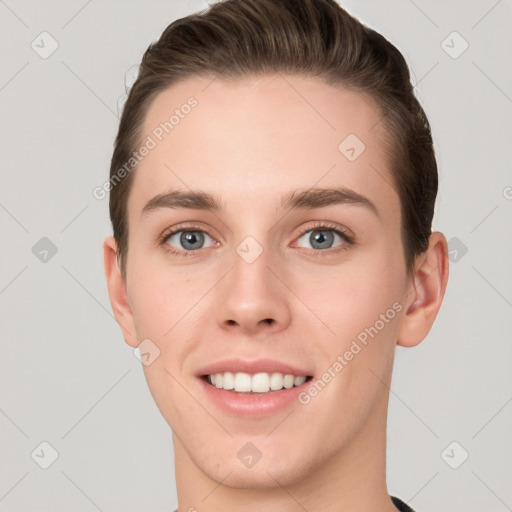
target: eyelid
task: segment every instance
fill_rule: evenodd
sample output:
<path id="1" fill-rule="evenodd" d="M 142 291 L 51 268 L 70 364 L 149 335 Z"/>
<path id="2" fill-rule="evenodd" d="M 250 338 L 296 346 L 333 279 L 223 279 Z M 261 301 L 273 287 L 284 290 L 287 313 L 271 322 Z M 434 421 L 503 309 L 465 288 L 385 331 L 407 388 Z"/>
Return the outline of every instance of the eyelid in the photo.
<path id="1" fill-rule="evenodd" d="M 161 235 L 158 238 L 159 244 L 162 244 L 171 236 L 182 231 L 199 231 L 204 233 L 215 241 L 216 241 L 215 237 L 209 233 L 209 229 L 200 225 L 191 223 L 191 224 L 185 223 L 187 224 L 179 224 L 163 231 Z M 196 251 L 187 251 L 190 252 L 198 252 Z"/>
<path id="2" fill-rule="evenodd" d="M 159 235 L 158 240 L 161 242 L 173 234 L 182 231 L 200 231 L 208 234 L 211 238 L 215 238 L 209 233 L 210 228 L 208 228 L 199 224 L 194 223 L 194 221 L 188 221 L 190 222 L 181 223 L 177 225 L 167 228 Z"/>
<path id="3" fill-rule="evenodd" d="M 338 231 L 352 241 L 354 237 L 352 232 L 343 226 L 327 221 L 320 221 L 313 221 L 313 225 L 310 225 L 301 229 L 295 238 L 299 238 L 309 231 L 322 228 L 325 230 L 331 230 Z M 201 226 L 190 221 L 190 223 L 181 224 L 165 229 L 158 238 L 160 243 L 173 234 L 183 230 L 198 231 L 206 232 L 211 238 L 215 238 L 208 232 L 208 229 Z"/>
<path id="4" fill-rule="evenodd" d="M 295 242 L 310 231 L 320 230 L 329 231 L 334 231 L 343 239 L 344 243 L 340 246 L 323 250 L 318 249 L 304 248 L 308 251 L 312 251 L 316 255 L 320 255 L 320 253 L 332 254 L 342 250 L 348 249 L 349 246 L 355 245 L 354 236 L 352 232 L 343 226 L 327 221 L 318 221 L 318 220 L 301 229 L 299 233 L 294 238 Z M 217 240 L 209 233 L 207 228 L 189 221 L 188 223 L 182 223 L 167 229 L 158 237 L 159 245 L 165 245 L 166 250 L 178 256 L 190 256 L 200 252 L 200 249 L 194 251 L 174 248 L 165 242 L 171 236 L 182 231 L 199 231 L 204 233 L 217 243 Z"/>
<path id="5" fill-rule="evenodd" d="M 354 243 L 354 236 L 352 232 L 346 228 L 340 225 L 333 223 L 329 221 L 314 221 L 313 225 L 309 225 L 308 227 L 302 228 L 299 234 L 296 238 L 300 238 L 306 233 L 310 231 L 321 230 L 329 231 L 331 230 L 339 233 L 342 237 L 346 238 L 348 242 Z"/>

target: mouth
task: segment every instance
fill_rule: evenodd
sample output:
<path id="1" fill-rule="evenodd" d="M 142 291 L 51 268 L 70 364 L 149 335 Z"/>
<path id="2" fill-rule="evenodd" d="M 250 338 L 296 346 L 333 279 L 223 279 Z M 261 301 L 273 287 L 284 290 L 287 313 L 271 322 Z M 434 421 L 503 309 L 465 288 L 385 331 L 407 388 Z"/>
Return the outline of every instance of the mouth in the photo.
<path id="1" fill-rule="evenodd" d="M 255 359 L 251 360 L 238 357 L 215 361 L 197 370 L 195 375 L 202 388 L 205 398 L 230 417 L 250 419 L 264 418 L 298 404 L 302 406 L 299 397 L 309 386 L 313 385 L 314 374 L 311 366 L 295 366 L 288 361 L 266 358 Z"/>
<path id="2" fill-rule="evenodd" d="M 286 374 L 278 372 L 261 372 L 252 374 L 243 372 L 224 372 L 220 373 L 200 375 L 200 378 L 209 385 L 220 390 L 228 391 L 234 394 L 247 395 L 262 395 L 275 393 L 281 391 L 299 387 L 312 380 L 314 376 L 308 375 L 300 375 Z"/>

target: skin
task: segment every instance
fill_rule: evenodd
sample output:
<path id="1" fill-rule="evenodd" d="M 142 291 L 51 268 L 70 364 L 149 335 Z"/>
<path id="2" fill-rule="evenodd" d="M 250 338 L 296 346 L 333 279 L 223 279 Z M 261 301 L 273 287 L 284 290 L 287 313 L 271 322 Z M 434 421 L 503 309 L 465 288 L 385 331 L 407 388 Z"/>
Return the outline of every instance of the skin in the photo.
<path id="1" fill-rule="evenodd" d="M 210 512 L 278 510 L 283 511 L 370 511 L 397 512 L 387 492 L 385 472 L 385 435 L 390 382 L 396 345 L 414 347 L 426 337 L 441 306 L 448 277 L 447 242 L 440 232 L 432 232 L 428 250 L 417 258 L 413 274 L 407 276 L 401 234 L 400 202 L 394 187 L 383 142 L 385 134 L 375 102 L 369 97 L 307 77 L 276 74 L 231 81 L 201 77 L 186 78 L 158 95 L 146 115 L 142 139 L 193 95 L 199 103 L 138 165 L 128 203 L 129 241 L 126 282 L 121 276 L 116 258 L 116 242 L 111 236 L 104 241 L 105 272 L 111 304 L 127 345 L 135 348 L 148 337 L 160 350 L 160 356 L 143 368 L 153 398 L 173 432 L 176 482 L 180 512 L 193 508 Z M 260 419 L 246 419 L 223 412 L 206 397 L 194 372 L 210 362 L 237 355 L 249 359 L 268 357 L 313 370 L 315 378 L 320 378 L 364 328 L 373 324 L 397 301 L 403 309 L 306 405 L 295 402 L 284 410 Z M 343 185 L 372 200 L 380 215 L 358 204 L 337 204 L 313 210 L 283 211 L 280 205 L 281 196 L 294 189 L 324 188 Z M 225 209 L 219 212 L 164 208 L 141 217 L 141 209 L 154 196 L 172 189 L 199 189 L 219 196 Z M 165 250 L 165 244 L 186 253 L 178 234 L 159 245 L 159 236 L 172 227 L 192 220 L 206 233 L 203 245 L 189 257 L 178 257 Z M 313 221 L 325 221 L 345 229 L 355 237 L 352 246 L 334 234 L 332 248 L 319 248 L 301 229 L 319 230 Z M 348 134 L 356 134 L 367 148 L 354 162 L 349 161 L 337 148 Z M 248 264 L 235 249 L 248 236 L 252 236 L 264 250 L 254 262 Z M 236 457 L 239 449 L 250 441 L 263 453 L 261 459 L 249 469 Z"/>

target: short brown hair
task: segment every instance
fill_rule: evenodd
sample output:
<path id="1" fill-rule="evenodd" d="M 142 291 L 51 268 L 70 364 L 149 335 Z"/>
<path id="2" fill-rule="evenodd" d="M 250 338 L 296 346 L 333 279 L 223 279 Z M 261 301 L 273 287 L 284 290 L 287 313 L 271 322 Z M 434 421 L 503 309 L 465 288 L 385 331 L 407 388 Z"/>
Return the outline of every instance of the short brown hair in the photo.
<path id="1" fill-rule="evenodd" d="M 370 94 L 379 106 L 391 149 L 391 169 L 395 187 L 401 201 L 402 238 L 407 271 L 412 272 L 416 256 L 425 251 L 428 245 L 438 185 L 437 168 L 429 122 L 414 93 L 407 64 L 399 50 L 380 34 L 358 21 L 332 0 L 224 0 L 203 11 L 178 19 L 166 27 L 158 41 L 149 45 L 142 58 L 138 76 L 130 91 L 123 109 L 110 167 L 111 180 L 139 145 L 144 117 L 156 95 L 178 81 L 196 75 L 217 75 L 230 80 L 263 73 L 285 72 L 320 78 L 329 84 L 346 86 L 350 90 Z M 118 259 L 122 275 L 126 279 L 126 259 L 128 247 L 127 204 L 134 173 L 130 173 L 111 188 L 109 205 L 114 237 L 118 246 Z"/>

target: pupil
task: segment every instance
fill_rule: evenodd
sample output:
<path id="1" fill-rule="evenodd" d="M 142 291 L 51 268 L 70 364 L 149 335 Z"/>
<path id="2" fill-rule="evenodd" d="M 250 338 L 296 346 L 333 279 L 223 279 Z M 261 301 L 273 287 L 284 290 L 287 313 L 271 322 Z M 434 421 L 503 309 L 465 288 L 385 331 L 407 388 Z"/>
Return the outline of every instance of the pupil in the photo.
<path id="1" fill-rule="evenodd" d="M 183 246 L 188 249 L 191 248 L 193 249 L 195 247 L 188 247 L 187 244 L 195 245 L 193 244 L 199 242 L 203 241 L 202 240 L 203 235 L 198 232 L 184 232 L 181 237 L 181 241 Z"/>
<path id="2" fill-rule="evenodd" d="M 323 247 L 328 247 L 331 245 L 327 242 L 329 242 L 329 238 L 332 238 L 332 235 L 328 236 L 325 235 L 326 231 L 314 231 L 311 236 L 312 240 L 313 239 L 314 243 L 318 243 Z"/>

